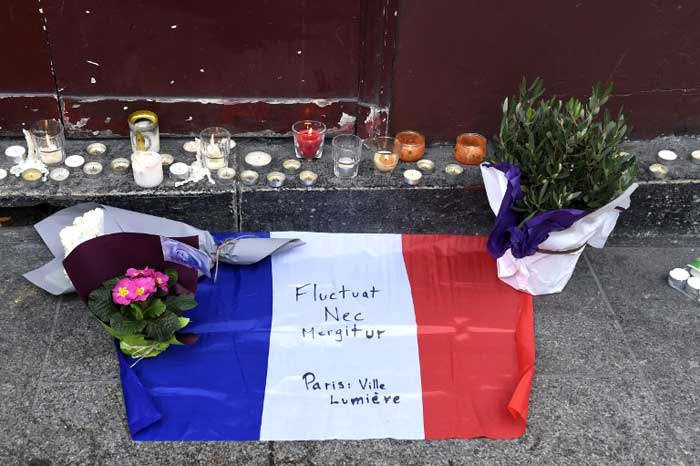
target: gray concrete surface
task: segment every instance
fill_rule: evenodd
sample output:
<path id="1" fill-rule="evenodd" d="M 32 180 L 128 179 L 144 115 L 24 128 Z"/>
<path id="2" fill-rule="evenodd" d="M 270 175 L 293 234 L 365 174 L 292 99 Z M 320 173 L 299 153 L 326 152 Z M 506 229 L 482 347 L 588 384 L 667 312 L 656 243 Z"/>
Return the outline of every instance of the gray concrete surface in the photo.
<path id="1" fill-rule="evenodd" d="M 700 308 L 669 288 L 664 281 L 667 270 L 700 255 L 700 240 L 683 238 L 637 238 L 627 243 L 620 241 L 603 250 L 587 250 L 569 286 L 562 294 L 535 299 L 537 358 L 527 434 L 514 441 L 466 440 L 436 441 L 358 441 L 214 443 L 132 443 L 126 425 L 116 359 L 111 341 L 75 297 L 54 298 L 31 286 L 20 274 L 40 264 L 50 256 L 31 227 L 0 228 L 0 421 L 0 465 L 69 466 L 312 465 L 441 465 L 699 465 L 700 443 Z"/>

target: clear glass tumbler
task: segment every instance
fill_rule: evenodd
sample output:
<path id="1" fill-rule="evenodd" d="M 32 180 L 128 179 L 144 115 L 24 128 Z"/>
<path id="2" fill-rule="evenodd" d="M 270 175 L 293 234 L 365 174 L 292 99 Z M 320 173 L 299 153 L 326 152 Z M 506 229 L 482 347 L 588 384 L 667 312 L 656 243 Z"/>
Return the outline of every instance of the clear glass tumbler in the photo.
<path id="1" fill-rule="evenodd" d="M 359 166 L 362 156 L 362 139 L 355 135 L 346 135 L 335 136 L 332 141 L 332 147 L 334 166 L 334 173 L 336 177 L 343 179 L 355 178 L 358 174 Z"/>
<path id="2" fill-rule="evenodd" d="M 292 127 L 294 141 L 295 153 L 297 158 L 319 158 L 322 156 L 326 130 L 326 125 L 319 121 L 306 120 L 296 122 Z"/>
<path id="3" fill-rule="evenodd" d="M 200 143 L 199 152 L 204 166 L 210 170 L 217 171 L 220 169 L 228 166 L 228 160 L 231 148 L 231 134 L 227 129 L 220 127 L 211 127 L 203 130 L 200 134 Z"/>
<path id="4" fill-rule="evenodd" d="M 399 161 L 399 155 L 395 151 L 395 139 L 392 137 L 378 136 L 370 138 L 365 141 L 365 145 L 372 154 L 372 160 L 377 171 L 387 173 L 393 171 Z"/>
<path id="5" fill-rule="evenodd" d="M 130 114 L 128 118 L 128 122 L 130 130 L 130 136 L 133 152 L 140 151 L 147 151 L 160 152 L 159 128 L 158 117 L 154 112 L 147 110 L 139 110 Z"/>
<path id="6" fill-rule="evenodd" d="M 31 125 L 30 130 L 37 151 L 37 155 L 42 162 L 47 165 L 52 165 L 61 164 L 65 158 L 65 140 L 63 124 L 59 121 L 54 119 L 39 120 Z"/>

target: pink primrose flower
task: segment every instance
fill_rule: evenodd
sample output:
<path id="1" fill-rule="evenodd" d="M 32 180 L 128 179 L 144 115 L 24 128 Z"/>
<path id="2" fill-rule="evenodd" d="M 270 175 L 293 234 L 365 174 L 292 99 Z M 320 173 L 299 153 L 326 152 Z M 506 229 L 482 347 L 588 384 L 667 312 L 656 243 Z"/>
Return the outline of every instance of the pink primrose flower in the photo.
<path id="1" fill-rule="evenodd" d="M 169 276 L 166 274 L 159 272 L 156 271 L 154 277 L 157 285 L 162 291 L 167 292 L 168 292 L 168 286 Z"/>
<path id="2" fill-rule="evenodd" d="M 125 278 L 118 281 L 112 291 L 112 295 L 113 301 L 117 304 L 124 305 L 128 305 L 132 303 L 137 297 L 137 291 L 135 283 L 131 280 L 127 278 Z"/>
<path id="3" fill-rule="evenodd" d="M 135 295 L 134 301 L 146 301 L 152 294 L 156 292 L 156 282 L 155 278 L 151 277 L 141 277 L 133 280 L 135 287 Z"/>

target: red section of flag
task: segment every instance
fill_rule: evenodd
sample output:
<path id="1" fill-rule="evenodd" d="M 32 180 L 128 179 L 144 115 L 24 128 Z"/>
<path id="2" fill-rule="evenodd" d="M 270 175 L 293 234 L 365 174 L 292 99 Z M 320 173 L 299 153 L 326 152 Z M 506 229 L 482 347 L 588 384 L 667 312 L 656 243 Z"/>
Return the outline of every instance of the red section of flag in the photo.
<path id="1" fill-rule="evenodd" d="M 535 359 L 532 299 L 530 295 L 516 291 L 498 279 L 495 260 L 486 251 L 486 237 L 431 235 L 403 235 L 403 253 L 411 287 L 416 317 L 422 383 L 425 439 L 486 437 L 497 439 L 515 438 L 524 435 Z"/>

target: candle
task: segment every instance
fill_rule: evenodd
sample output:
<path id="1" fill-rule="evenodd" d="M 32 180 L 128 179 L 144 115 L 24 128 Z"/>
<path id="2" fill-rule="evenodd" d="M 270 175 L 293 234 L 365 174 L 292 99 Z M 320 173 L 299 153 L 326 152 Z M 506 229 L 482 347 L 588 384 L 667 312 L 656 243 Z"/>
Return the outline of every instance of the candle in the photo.
<path id="1" fill-rule="evenodd" d="M 393 170 L 398 164 L 399 158 L 394 152 L 390 151 L 378 151 L 374 153 L 373 161 L 376 169 L 382 172 L 389 172 Z"/>
<path id="2" fill-rule="evenodd" d="M 86 163 L 83 167 L 83 172 L 90 177 L 95 177 L 101 174 L 103 170 L 103 165 L 99 162 L 93 161 Z"/>
<path id="3" fill-rule="evenodd" d="M 222 167 L 224 168 L 220 168 L 217 172 L 217 177 L 222 180 L 230 180 L 234 178 L 236 174 L 236 170 L 230 167 Z"/>
<path id="4" fill-rule="evenodd" d="M 456 142 L 454 150 L 454 156 L 458 163 L 476 165 L 482 163 L 486 156 L 487 151 L 486 146 L 486 138 L 479 134 L 475 133 L 465 133 L 458 136 Z"/>
<path id="5" fill-rule="evenodd" d="M 140 110 L 132 113 L 128 118 L 132 147 L 133 152 L 142 151 L 150 151 L 158 153 L 160 149 L 158 117 L 154 112 L 146 110 Z"/>
<path id="6" fill-rule="evenodd" d="M 696 298 L 700 296 L 700 277 L 689 277 L 685 283 L 685 290 L 692 296 Z"/>
<path id="7" fill-rule="evenodd" d="M 196 139 L 194 140 L 185 142 L 183 145 L 183 149 L 188 152 L 192 153 L 196 153 L 198 151 L 199 145 L 198 141 Z"/>
<path id="8" fill-rule="evenodd" d="M 23 180 L 32 184 L 37 184 L 41 179 L 43 175 L 41 171 L 35 168 L 29 168 L 21 172 L 21 177 Z"/>
<path id="9" fill-rule="evenodd" d="M 289 173 L 294 173 L 301 168 L 301 164 L 298 160 L 294 159 L 288 159 L 283 162 L 283 168 Z"/>
<path id="10" fill-rule="evenodd" d="M 685 286 L 685 282 L 690 278 L 690 273 L 686 269 L 682 268 L 674 268 L 669 272 L 668 279 L 669 285 L 674 288 L 682 290 Z"/>
<path id="11" fill-rule="evenodd" d="M 272 158 L 270 154 L 260 151 L 254 151 L 247 154 L 244 158 L 244 162 L 249 166 L 258 170 L 268 166 L 271 162 Z"/>
<path id="12" fill-rule="evenodd" d="M 404 182 L 407 184 L 415 186 L 419 183 L 422 177 L 422 173 L 420 171 L 413 169 L 409 169 L 403 172 Z"/>
<path id="13" fill-rule="evenodd" d="M 228 166 L 228 158 L 229 154 L 231 137 L 229 131 L 224 128 L 218 127 L 210 127 L 202 131 L 199 138 L 200 144 L 200 151 L 205 167 L 215 171 Z"/>
<path id="14" fill-rule="evenodd" d="M 26 152 L 25 148 L 22 146 L 15 145 L 13 146 L 9 146 L 5 151 L 5 155 L 12 160 L 13 164 L 20 164 L 24 159 Z"/>
<path id="15" fill-rule="evenodd" d="M 32 124 L 30 130 L 35 146 L 38 150 L 38 157 L 45 165 L 52 165 L 62 163 L 65 157 L 64 146 L 64 138 L 63 127 L 60 121 L 56 120 L 41 120 Z"/>
<path id="16" fill-rule="evenodd" d="M 301 172 L 300 171 L 299 177 L 302 182 L 305 186 L 311 186 L 315 184 L 318 178 L 318 175 L 314 172 L 309 170 L 305 170 Z"/>
<path id="17" fill-rule="evenodd" d="M 652 174 L 658 179 L 662 179 L 666 178 L 669 172 L 669 169 L 665 165 L 657 163 L 650 165 L 649 169 Z"/>
<path id="18" fill-rule="evenodd" d="M 691 161 L 694 163 L 700 164 L 700 150 L 696 150 L 691 153 Z"/>
<path id="19" fill-rule="evenodd" d="M 72 155 L 68 157 L 67 157 L 64 163 L 67 167 L 72 168 L 78 168 L 82 166 L 85 162 L 85 158 L 79 155 Z"/>
<path id="20" fill-rule="evenodd" d="M 284 174 L 280 172 L 272 172 L 267 175 L 268 186 L 275 188 L 278 188 L 282 186 L 286 178 Z"/>
<path id="21" fill-rule="evenodd" d="M 676 153 L 670 150 L 660 150 L 657 154 L 657 158 L 661 163 L 665 163 L 673 161 L 675 161 L 678 157 Z"/>
<path id="22" fill-rule="evenodd" d="M 170 177 L 176 180 L 182 181 L 188 179 L 190 174 L 190 167 L 186 164 L 181 162 L 178 162 L 171 164 L 169 169 Z"/>
<path id="23" fill-rule="evenodd" d="M 64 159 L 64 153 L 63 149 L 50 142 L 50 138 L 47 134 L 46 139 L 48 145 L 40 147 L 39 152 L 40 159 L 43 163 L 47 165 L 51 165 L 60 164 Z"/>
<path id="24" fill-rule="evenodd" d="M 70 175 L 69 170 L 63 167 L 59 167 L 54 169 L 50 171 L 49 178 L 53 181 L 58 182 L 62 182 L 69 178 Z"/>
<path id="25" fill-rule="evenodd" d="M 133 153 L 131 157 L 132 169 L 134 180 L 138 186 L 145 188 L 152 188 L 161 184 L 163 180 L 163 169 L 160 154 L 148 151 L 138 151 Z"/>
<path id="26" fill-rule="evenodd" d="M 126 173 L 130 167 L 130 163 L 128 159 L 124 158 L 114 158 L 110 164 L 110 166 L 113 172 L 118 175 L 122 175 Z"/>
<path id="27" fill-rule="evenodd" d="M 395 147 L 394 152 L 398 153 L 400 160 L 408 162 L 413 162 L 422 158 L 425 151 L 425 137 L 420 133 L 413 131 L 402 131 L 395 136 Z"/>
<path id="28" fill-rule="evenodd" d="M 417 168 L 424 174 L 430 174 L 434 172 L 435 166 L 434 162 L 432 160 L 422 159 L 424 160 L 419 160 L 416 164 Z"/>
<path id="29" fill-rule="evenodd" d="M 449 175 L 453 176 L 457 176 L 463 173 L 464 169 L 464 168 L 459 165 L 455 164 L 448 164 L 445 168 L 445 172 Z"/>
<path id="30" fill-rule="evenodd" d="M 4 169 L 0 169 L 0 181 L 6 180 L 8 172 Z"/>
<path id="31" fill-rule="evenodd" d="M 294 138 L 295 154 L 298 158 L 320 158 L 323 151 L 323 146 L 326 130 L 325 124 L 317 121 L 306 120 L 297 122 L 292 126 L 292 130 Z"/>
<path id="32" fill-rule="evenodd" d="M 104 155 L 107 151 L 107 147 L 105 144 L 101 143 L 91 143 L 85 149 L 87 154 L 93 156 L 99 156 Z"/>
<path id="33" fill-rule="evenodd" d="M 162 164 L 163 166 L 167 166 L 171 165 L 174 161 L 174 157 L 170 154 L 164 153 L 161 154 Z"/>
<path id="34" fill-rule="evenodd" d="M 245 170 L 241 172 L 240 178 L 244 185 L 251 186 L 256 184 L 258 180 L 259 176 L 259 175 L 256 171 L 250 170 Z"/>

